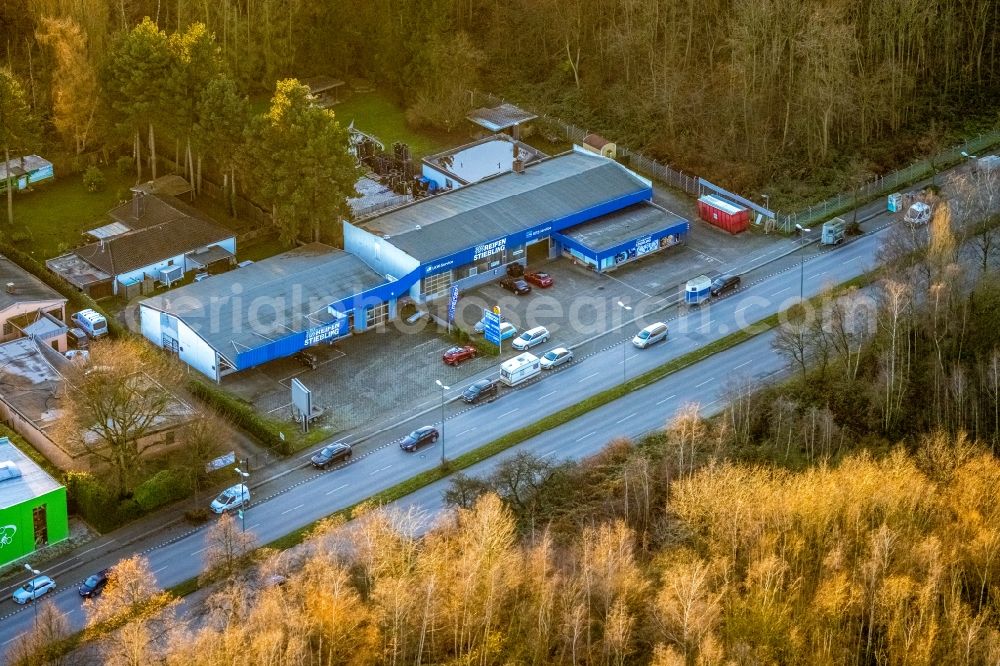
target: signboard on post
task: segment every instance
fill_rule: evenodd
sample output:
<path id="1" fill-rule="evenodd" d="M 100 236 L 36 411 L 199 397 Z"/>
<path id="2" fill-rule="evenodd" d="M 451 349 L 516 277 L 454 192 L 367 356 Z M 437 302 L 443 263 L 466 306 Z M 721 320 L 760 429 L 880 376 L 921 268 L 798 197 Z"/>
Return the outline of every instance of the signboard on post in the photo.
<path id="1" fill-rule="evenodd" d="M 459 297 L 459 289 L 457 285 L 452 285 L 450 295 L 448 314 L 448 319 L 449 323 L 454 321 L 458 297 Z"/>
<path id="2" fill-rule="evenodd" d="M 308 426 L 312 410 L 311 390 L 306 387 L 300 380 L 294 377 L 291 381 L 291 390 L 293 409 L 297 411 L 302 421 L 303 431 L 308 433 Z"/>
<path id="3" fill-rule="evenodd" d="M 499 346 L 501 345 L 500 333 L 501 315 L 498 307 L 494 307 L 492 311 L 488 309 L 484 309 L 483 317 L 484 327 L 484 333 L 485 339 Z"/>
<path id="4" fill-rule="evenodd" d="M 235 451 L 230 452 L 206 463 L 206 472 L 210 472 L 231 465 L 235 463 Z"/>

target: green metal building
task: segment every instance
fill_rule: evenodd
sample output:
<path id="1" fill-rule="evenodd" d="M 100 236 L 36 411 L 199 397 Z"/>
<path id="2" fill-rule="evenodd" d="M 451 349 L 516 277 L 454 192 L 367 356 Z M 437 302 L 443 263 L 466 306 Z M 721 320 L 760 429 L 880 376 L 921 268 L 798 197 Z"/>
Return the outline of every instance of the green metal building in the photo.
<path id="1" fill-rule="evenodd" d="M 68 518 L 66 489 L 39 466 L 11 443 L 7 437 L 0 437 L 0 566 L 24 557 L 48 545 L 62 541 L 68 537 Z"/>

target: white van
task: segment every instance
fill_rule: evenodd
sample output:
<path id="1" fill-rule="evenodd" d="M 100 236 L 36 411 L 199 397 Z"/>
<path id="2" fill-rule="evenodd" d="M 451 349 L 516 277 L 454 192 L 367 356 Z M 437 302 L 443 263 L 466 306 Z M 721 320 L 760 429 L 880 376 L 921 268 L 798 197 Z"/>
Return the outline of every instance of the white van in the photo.
<path id="1" fill-rule="evenodd" d="M 229 511 L 244 507 L 250 503 L 250 492 L 248 487 L 243 484 L 238 484 L 225 489 L 211 504 L 211 510 L 217 514 L 222 514 Z"/>
<path id="2" fill-rule="evenodd" d="M 534 346 L 548 341 L 550 336 L 549 332 L 544 326 L 539 326 L 526 331 L 512 341 L 512 348 L 521 351 L 526 350 Z"/>
<path id="3" fill-rule="evenodd" d="M 648 347 L 655 343 L 666 339 L 668 331 L 667 325 L 661 322 L 657 322 L 642 329 L 632 340 L 633 345 L 641 349 Z"/>
<path id="4" fill-rule="evenodd" d="M 921 202 L 917 202 L 911 205 L 904 217 L 905 222 L 915 225 L 920 225 L 927 224 L 931 218 L 932 209 L 927 203 Z"/>
<path id="5" fill-rule="evenodd" d="M 73 314 L 71 318 L 90 338 L 99 338 L 108 334 L 107 321 L 104 316 L 91 309 L 85 309 Z"/>
<path id="6" fill-rule="evenodd" d="M 523 382 L 540 373 L 541 371 L 539 359 L 535 356 L 526 352 L 501 364 L 500 380 L 509 386 L 513 386 Z"/>

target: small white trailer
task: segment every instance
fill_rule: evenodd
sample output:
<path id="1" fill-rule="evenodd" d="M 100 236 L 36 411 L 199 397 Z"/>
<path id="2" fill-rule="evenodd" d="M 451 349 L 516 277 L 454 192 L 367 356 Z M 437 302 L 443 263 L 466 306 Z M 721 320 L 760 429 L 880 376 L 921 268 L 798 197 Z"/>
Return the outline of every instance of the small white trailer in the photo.
<path id="1" fill-rule="evenodd" d="M 506 361 L 501 364 L 500 380 L 505 384 L 509 386 L 514 386 L 523 382 L 540 373 L 541 371 L 539 359 L 532 354 L 526 352 Z"/>
<path id="2" fill-rule="evenodd" d="M 841 217 L 836 217 L 824 223 L 822 227 L 821 240 L 821 245 L 837 245 L 845 240 L 846 228 L 846 223 Z"/>

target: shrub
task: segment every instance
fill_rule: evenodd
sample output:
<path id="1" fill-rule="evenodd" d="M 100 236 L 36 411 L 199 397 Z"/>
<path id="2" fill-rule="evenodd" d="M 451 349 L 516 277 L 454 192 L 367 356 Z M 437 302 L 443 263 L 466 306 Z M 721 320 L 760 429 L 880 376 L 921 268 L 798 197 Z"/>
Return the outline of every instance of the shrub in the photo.
<path id="1" fill-rule="evenodd" d="M 254 410 L 253 406 L 205 383 L 192 378 L 188 383 L 188 389 L 196 397 L 224 416 L 232 423 L 252 436 L 260 443 L 284 455 L 291 452 L 289 443 L 281 439 L 279 424 L 260 415 Z"/>
<path id="2" fill-rule="evenodd" d="M 135 162 L 133 157 L 129 156 L 122 156 L 117 159 L 115 163 L 118 173 L 124 176 L 134 173 L 134 166 Z"/>
<path id="3" fill-rule="evenodd" d="M 24 243 L 33 239 L 31 233 L 25 230 L 19 230 L 11 233 L 11 241 L 16 244 Z"/>
<path id="4" fill-rule="evenodd" d="M 194 524 L 201 524 L 205 522 L 210 518 L 211 514 L 207 508 L 201 507 L 187 510 L 184 515 L 185 519 Z"/>
<path id="5" fill-rule="evenodd" d="M 112 492 L 88 472 L 71 472 L 66 473 L 65 479 L 70 510 L 81 516 L 89 523 L 102 532 L 109 531 L 120 524 L 118 501 Z"/>
<path id="6" fill-rule="evenodd" d="M 88 192 L 95 193 L 104 189 L 106 185 L 106 180 L 102 171 L 97 166 L 89 166 L 83 174 L 83 183 L 85 188 Z"/>
<path id="7" fill-rule="evenodd" d="M 190 478 L 180 470 L 169 469 L 160 471 L 137 487 L 134 494 L 134 500 L 143 512 L 148 512 L 176 500 L 184 498 L 190 493 L 192 486 Z"/>

